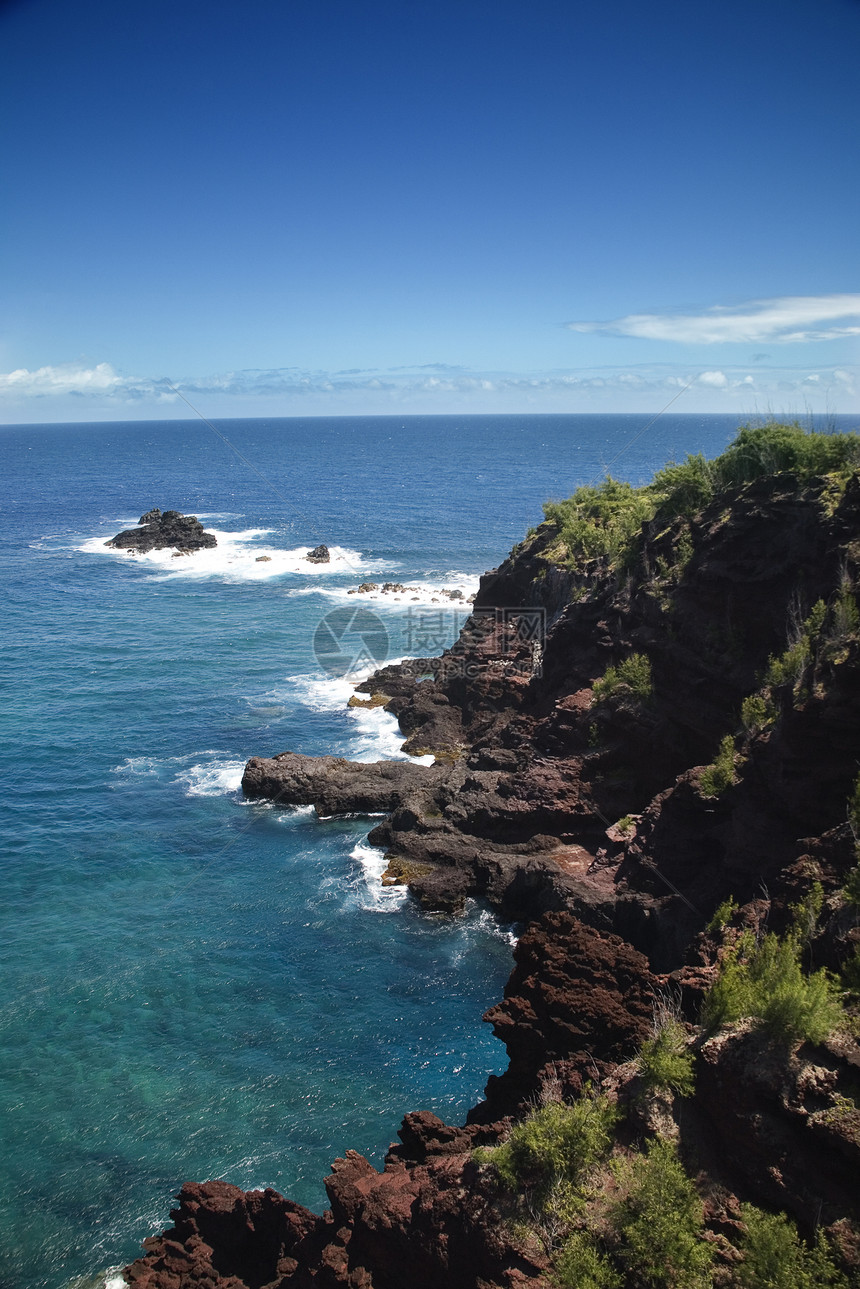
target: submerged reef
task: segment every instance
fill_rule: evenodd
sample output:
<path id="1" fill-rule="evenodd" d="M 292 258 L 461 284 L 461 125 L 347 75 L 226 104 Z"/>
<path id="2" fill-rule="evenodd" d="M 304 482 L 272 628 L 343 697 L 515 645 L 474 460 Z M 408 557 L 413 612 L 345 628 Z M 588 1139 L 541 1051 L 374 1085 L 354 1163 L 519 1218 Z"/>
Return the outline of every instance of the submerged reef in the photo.
<path id="1" fill-rule="evenodd" d="M 640 490 L 611 479 L 546 508 L 546 519 L 483 582 L 458 643 L 442 656 L 383 668 L 357 690 L 398 717 L 410 754 L 435 754 L 432 766 L 397 761 L 370 765 L 286 753 L 249 760 L 242 783 L 246 796 L 315 806 L 320 814 L 385 812 L 369 836 L 388 856 L 387 882 L 405 882 L 422 908 L 455 916 L 470 896 L 525 924 L 504 998 L 485 1017 L 506 1047 L 510 1063 L 459 1127 L 422 1112 L 407 1115 L 381 1172 L 353 1151 L 335 1162 L 325 1185 L 331 1206 L 321 1218 L 271 1191 L 245 1193 L 221 1181 L 183 1186 L 170 1228 L 124 1274 L 135 1289 L 338 1289 L 503 1289 L 857 1285 L 860 1272 L 860 622 L 860 439 L 770 425 L 742 431 L 721 458 L 671 464 Z"/>

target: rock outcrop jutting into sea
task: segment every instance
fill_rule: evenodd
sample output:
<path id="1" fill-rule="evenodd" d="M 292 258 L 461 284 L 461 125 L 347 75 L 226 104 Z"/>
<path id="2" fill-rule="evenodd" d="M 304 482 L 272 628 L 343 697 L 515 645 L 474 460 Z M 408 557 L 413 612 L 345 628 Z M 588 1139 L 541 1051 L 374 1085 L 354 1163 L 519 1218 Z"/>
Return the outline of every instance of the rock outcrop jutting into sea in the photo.
<path id="1" fill-rule="evenodd" d="M 141 516 L 138 528 L 124 530 L 106 542 L 107 546 L 129 550 L 141 554 L 154 550 L 174 547 L 182 553 L 217 547 L 217 540 L 214 534 L 207 532 L 197 516 L 186 516 L 175 510 L 161 511 L 156 507 Z"/>
<path id="2" fill-rule="evenodd" d="M 397 761 L 370 765 L 286 753 L 249 760 L 242 785 L 247 796 L 315 806 L 320 814 L 386 812 L 369 837 L 388 854 L 386 881 L 406 883 L 423 908 L 455 915 L 470 896 L 525 924 L 504 998 L 486 1014 L 510 1059 L 462 1127 L 447 1126 L 426 1112 L 407 1115 L 381 1172 L 350 1151 L 325 1181 L 331 1208 L 320 1218 L 272 1191 L 244 1193 L 222 1181 L 184 1186 L 169 1230 L 124 1274 L 137 1289 L 311 1289 L 536 1289 L 541 1286 L 856 1284 L 860 1259 L 860 1053 L 858 1045 L 860 760 L 860 440 L 771 426 L 744 432 L 716 463 L 692 457 L 637 491 L 611 480 L 547 510 L 549 518 L 484 579 L 460 641 L 442 656 L 385 668 L 357 688 L 399 717 L 407 752 L 436 755 L 432 766 Z M 754 1279 L 764 1229 L 783 1250 L 786 1281 Z"/>

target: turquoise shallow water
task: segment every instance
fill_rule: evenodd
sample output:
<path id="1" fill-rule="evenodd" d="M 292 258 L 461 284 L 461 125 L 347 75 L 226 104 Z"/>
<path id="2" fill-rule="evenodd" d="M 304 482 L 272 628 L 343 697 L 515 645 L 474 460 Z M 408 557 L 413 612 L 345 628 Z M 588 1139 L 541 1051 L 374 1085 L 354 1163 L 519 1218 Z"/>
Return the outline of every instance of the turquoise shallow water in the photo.
<path id="1" fill-rule="evenodd" d="M 390 717 L 346 710 L 349 685 L 324 673 L 313 652 L 316 627 L 360 580 L 394 580 L 419 585 L 418 599 L 375 603 L 394 657 L 454 638 L 465 610 L 431 602 L 439 586 L 471 588 L 539 518 L 542 499 L 566 494 L 614 461 L 613 473 L 639 482 L 673 454 L 720 451 L 735 430 L 733 417 L 666 417 L 631 445 L 647 417 L 522 417 L 223 422 L 220 427 L 273 485 L 273 490 L 204 425 L 190 422 L 2 429 L 3 688 L 0 1060 L 0 1281 L 5 1289 L 55 1289 L 81 1274 L 133 1259 L 145 1234 L 162 1227 L 181 1181 L 221 1176 L 244 1187 L 273 1185 L 315 1208 L 325 1205 L 322 1180 L 334 1156 L 353 1146 L 379 1162 L 405 1111 L 422 1107 L 459 1121 L 506 1056 L 479 1017 L 500 994 L 511 965 L 512 932 L 475 906 L 460 922 L 422 916 L 402 896 L 379 888 L 380 856 L 365 846 L 366 819 L 318 821 L 309 813 L 243 803 L 237 786 L 246 757 L 285 750 L 358 756 L 396 755 L 399 741 Z M 213 557 L 143 559 L 105 552 L 101 542 L 153 505 L 204 515 L 221 537 Z M 337 549 L 333 566 L 316 570 L 299 556 L 321 540 Z"/>

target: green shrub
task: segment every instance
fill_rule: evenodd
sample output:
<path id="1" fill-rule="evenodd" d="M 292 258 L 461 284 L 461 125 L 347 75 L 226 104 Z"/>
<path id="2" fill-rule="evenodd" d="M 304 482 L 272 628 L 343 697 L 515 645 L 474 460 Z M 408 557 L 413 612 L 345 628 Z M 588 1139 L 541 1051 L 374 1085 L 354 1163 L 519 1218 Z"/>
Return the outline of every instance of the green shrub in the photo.
<path id="1" fill-rule="evenodd" d="M 647 701 L 652 696 L 652 681 L 650 661 L 646 655 L 634 653 L 617 665 L 609 667 L 602 679 L 595 682 L 593 692 L 595 701 L 601 702 L 624 690 L 643 701 Z"/>
<path id="2" fill-rule="evenodd" d="M 707 930 L 713 933 L 721 930 L 730 922 L 737 907 L 734 897 L 730 896 L 726 901 L 724 901 L 718 906 L 707 925 Z"/>
<path id="3" fill-rule="evenodd" d="M 819 599 L 813 606 L 803 625 L 803 631 L 812 646 L 816 643 L 823 632 L 828 613 L 827 606 L 823 599 Z"/>
<path id="4" fill-rule="evenodd" d="M 770 656 L 763 683 L 769 688 L 777 688 L 787 685 L 795 686 L 801 679 L 811 658 L 810 639 L 805 634 L 778 657 Z"/>
<path id="5" fill-rule="evenodd" d="M 799 1239 L 796 1229 L 784 1214 L 769 1214 L 750 1204 L 743 1204 L 742 1217 L 747 1230 L 743 1242 L 744 1260 L 735 1271 L 736 1283 L 742 1289 L 841 1289 L 849 1284 L 834 1262 L 822 1237 L 811 1249 Z"/>
<path id="6" fill-rule="evenodd" d="M 786 424 L 774 422 L 760 426 L 741 428 L 732 444 L 714 463 L 721 486 L 744 484 L 761 477 L 787 471 L 795 472 L 803 482 L 814 476 L 835 472 L 848 472 L 860 462 L 860 438 L 854 434 L 826 434 L 804 431 L 798 423 Z"/>
<path id="7" fill-rule="evenodd" d="M 547 1199 L 554 1187 L 563 1182 L 576 1183 L 587 1169 L 608 1153 L 613 1141 L 613 1129 L 619 1113 L 604 1097 L 585 1095 L 572 1104 L 552 1103 L 535 1110 L 513 1128 L 508 1141 L 494 1149 L 477 1154 L 478 1162 L 489 1164 L 506 1187 L 518 1191 L 529 1189 L 535 1191 L 539 1203 Z"/>
<path id="8" fill-rule="evenodd" d="M 730 736 L 726 736 L 721 741 L 719 751 L 713 764 L 704 768 L 700 776 L 700 787 L 702 794 L 706 797 L 717 797 L 736 781 L 735 767 L 735 754 L 734 739 Z"/>
<path id="9" fill-rule="evenodd" d="M 554 1270 L 550 1282 L 559 1289 L 621 1289 L 622 1279 L 591 1237 L 584 1232 L 577 1232 L 568 1237 L 553 1260 Z"/>
<path id="10" fill-rule="evenodd" d="M 824 902 L 824 891 L 820 882 L 815 882 L 811 888 L 801 900 L 790 907 L 790 911 L 792 919 L 792 930 L 801 944 L 810 940 L 816 930 Z"/>
<path id="11" fill-rule="evenodd" d="M 743 700 L 741 711 L 741 719 L 744 730 L 751 735 L 766 728 L 774 722 L 778 713 L 773 703 L 762 695 L 757 694 L 749 696 Z"/>
<path id="12" fill-rule="evenodd" d="M 641 1072 L 646 1086 L 668 1088 L 683 1096 L 691 1096 L 694 1090 L 693 1055 L 688 1046 L 687 1035 L 683 1026 L 674 1018 L 666 1017 L 659 1024 L 653 1037 L 643 1044 L 638 1059 Z"/>
<path id="13" fill-rule="evenodd" d="M 860 840 L 860 776 L 859 774 L 853 786 L 851 795 L 848 802 L 848 820 L 854 834 L 856 840 Z"/>
<path id="14" fill-rule="evenodd" d="M 843 896 L 850 903 L 856 906 L 860 906 L 860 864 L 849 871 L 843 890 Z"/>
<path id="15" fill-rule="evenodd" d="M 860 611 L 855 597 L 849 586 L 843 586 L 833 608 L 832 635 L 836 641 L 840 641 L 850 636 L 856 635 L 860 627 Z"/>
<path id="16" fill-rule="evenodd" d="M 650 487 L 658 497 L 658 516 L 666 521 L 679 515 L 692 516 L 704 507 L 713 496 L 718 481 L 714 463 L 707 460 L 700 454 L 688 455 L 682 463 L 671 462 L 656 473 Z"/>
<path id="17" fill-rule="evenodd" d="M 703 1227 L 702 1205 L 670 1142 L 658 1138 L 649 1144 L 647 1155 L 636 1156 L 629 1167 L 627 1196 L 613 1211 L 611 1221 L 619 1239 L 616 1256 L 629 1272 L 632 1284 L 662 1289 L 703 1289 L 711 1283 L 710 1271 L 712 1259 L 711 1247 L 700 1238 Z"/>
<path id="18" fill-rule="evenodd" d="M 842 1023 L 842 1012 L 828 974 L 822 970 L 804 977 L 799 961 L 798 939 L 791 934 L 781 940 L 771 932 L 756 946 L 749 936 L 744 936 L 724 961 L 720 974 L 706 997 L 702 1021 L 710 1031 L 746 1017 L 754 1017 L 773 1041 L 789 1045 L 801 1040 L 820 1042 Z"/>
<path id="19" fill-rule="evenodd" d="M 581 487 L 569 498 L 563 501 L 546 503 L 543 508 L 546 521 L 555 525 L 560 538 L 567 548 L 570 563 L 606 556 L 612 562 L 623 562 L 631 553 L 634 541 L 643 526 L 653 515 L 656 504 L 646 489 L 637 488 L 609 476 L 597 486 L 587 485 Z"/>
<path id="20" fill-rule="evenodd" d="M 853 994 L 860 994 L 860 945 L 856 945 L 850 956 L 843 965 L 841 974 L 843 982 L 847 991 Z"/>

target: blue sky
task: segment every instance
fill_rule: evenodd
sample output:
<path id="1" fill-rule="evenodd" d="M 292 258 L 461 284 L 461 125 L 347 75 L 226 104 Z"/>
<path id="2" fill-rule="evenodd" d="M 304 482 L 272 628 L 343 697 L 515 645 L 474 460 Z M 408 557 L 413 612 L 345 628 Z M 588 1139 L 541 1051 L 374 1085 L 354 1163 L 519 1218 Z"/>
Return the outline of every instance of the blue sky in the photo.
<path id="1" fill-rule="evenodd" d="M 242 5 L 190 0 L 9 0 L 0 9 L 0 108 L 4 122 L 0 342 L 0 420 L 25 422 L 185 416 L 168 379 L 209 416 L 438 412 L 653 411 L 679 394 L 674 410 L 788 415 L 859 410 L 860 0 L 725 0 L 718 4 L 493 0 L 246 0 Z"/>

